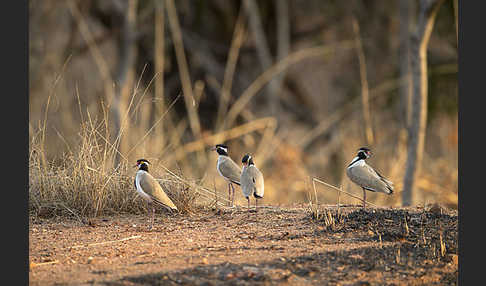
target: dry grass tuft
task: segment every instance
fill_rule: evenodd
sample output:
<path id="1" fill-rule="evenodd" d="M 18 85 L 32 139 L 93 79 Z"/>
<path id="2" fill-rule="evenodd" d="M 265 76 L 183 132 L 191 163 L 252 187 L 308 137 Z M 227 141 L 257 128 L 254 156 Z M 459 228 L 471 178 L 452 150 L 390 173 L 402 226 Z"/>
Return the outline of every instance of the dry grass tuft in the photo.
<path id="1" fill-rule="evenodd" d="M 164 190 L 174 203 L 177 207 L 180 213 L 185 214 L 192 214 L 198 211 L 201 208 L 198 208 L 198 202 L 201 197 L 198 193 L 194 191 L 177 177 L 167 174 L 162 178 L 158 180 Z"/>
<path id="2" fill-rule="evenodd" d="M 69 151 L 56 160 L 50 161 L 46 160 L 43 142 L 43 129 L 32 135 L 29 150 L 29 212 L 31 216 L 45 217 L 62 216 L 70 216 L 80 220 L 84 218 L 121 213 L 134 213 L 139 214 L 147 212 L 144 201 L 135 193 L 133 182 L 135 170 L 127 160 L 121 162 L 116 168 L 112 168 L 117 149 L 106 140 L 101 129 L 105 126 L 103 122 L 95 122 L 90 120 L 81 125 L 79 136 L 80 140 L 77 148 Z M 198 192 L 194 187 L 196 183 L 188 185 L 187 180 L 180 176 L 168 174 L 165 178 L 160 180 L 161 185 L 182 213 L 189 213 L 197 211 L 197 204 L 200 204 Z"/>
<path id="3" fill-rule="evenodd" d="M 326 230 L 336 231 L 339 227 L 339 225 L 342 221 L 342 214 L 340 210 L 339 203 L 337 204 L 337 208 L 326 208 L 322 209 L 317 199 L 317 192 L 315 184 L 316 179 L 314 177 L 312 180 L 314 196 L 314 203 L 312 199 L 312 195 L 308 192 L 308 197 L 310 216 L 312 220 L 319 221 L 323 221 L 326 228 Z"/>

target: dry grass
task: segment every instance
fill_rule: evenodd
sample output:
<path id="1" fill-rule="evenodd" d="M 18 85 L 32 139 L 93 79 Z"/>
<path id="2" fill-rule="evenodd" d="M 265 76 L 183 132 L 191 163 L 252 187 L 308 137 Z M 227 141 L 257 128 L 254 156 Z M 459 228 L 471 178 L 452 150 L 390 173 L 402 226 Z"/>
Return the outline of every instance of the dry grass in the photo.
<path id="1" fill-rule="evenodd" d="M 136 170 L 128 160 L 122 161 L 116 168 L 112 167 L 115 156 L 118 150 L 111 145 L 103 135 L 106 131 L 105 119 L 98 122 L 91 119 L 81 125 L 79 134 L 80 142 L 77 148 L 71 150 L 55 160 L 49 161 L 45 159 L 43 130 L 41 129 L 31 137 L 29 159 L 29 211 L 31 215 L 47 217 L 57 215 L 64 215 L 73 216 L 78 219 L 109 214 L 124 213 L 142 213 L 146 211 L 144 202 L 134 191 L 133 179 Z M 211 191 L 199 187 L 197 182 L 184 178 L 181 174 L 176 174 L 170 171 L 160 178 L 156 176 L 164 189 L 178 208 L 181 213 L 192 213 L 200 206 L 206 205 L 217 197 L 202 194 L 203 190 L 207 193 Z M 156 168 L 150 172 L 156 174 L 161 171 Z"/>

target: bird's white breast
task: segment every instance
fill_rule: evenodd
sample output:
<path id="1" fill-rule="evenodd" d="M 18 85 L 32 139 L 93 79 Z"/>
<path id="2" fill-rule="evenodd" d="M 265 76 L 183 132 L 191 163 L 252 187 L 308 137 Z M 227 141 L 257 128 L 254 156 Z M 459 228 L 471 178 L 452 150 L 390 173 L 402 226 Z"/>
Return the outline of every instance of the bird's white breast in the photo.
<path id="1" fill-rule="evenodd" d="M 147 171 L 142 170 L 138 170 L 135 179 L 136 189 L 138 194 L 140 195 L 145 199 L 149 201 L 153 201 L 152 200 L 149 195 L 144 192 L 140 184 L 140 181 L 141 175 L 145 173 Z"/>
<path id="2" fill-rule="evenodd" d="M 226 179 L 228 179 L 221 173 L 220 168 L 220 163 L 221 165 L 224 161 L 225 160 L 226 160 L 225 156 L 220 155 L 218 156 L 217 165 L 217 170 L 220 175 L 221 176 Z"/>

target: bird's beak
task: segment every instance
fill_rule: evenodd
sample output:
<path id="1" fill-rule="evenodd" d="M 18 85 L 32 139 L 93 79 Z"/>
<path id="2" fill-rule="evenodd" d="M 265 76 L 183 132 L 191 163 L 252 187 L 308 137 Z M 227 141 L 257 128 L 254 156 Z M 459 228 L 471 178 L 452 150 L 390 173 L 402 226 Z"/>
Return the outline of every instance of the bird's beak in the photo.
<path id="1" fill-rule="evenodd" d="M 132 167 L 138 167 L 138 164 L 137 164 Z"/>
<path id="2" fill-rule="evenodd" d="M 210 147 L 212 148 L 209 150 L 214 151 L 216 150 L 216 147 L 212 146 L 214 147 Z"/>

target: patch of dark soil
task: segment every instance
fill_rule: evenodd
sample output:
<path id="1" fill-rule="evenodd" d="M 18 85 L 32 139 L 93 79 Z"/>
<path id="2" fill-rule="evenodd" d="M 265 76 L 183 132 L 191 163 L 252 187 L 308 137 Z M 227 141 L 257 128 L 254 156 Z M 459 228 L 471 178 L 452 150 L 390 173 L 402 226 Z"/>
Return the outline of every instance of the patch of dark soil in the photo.
<path id="1" fill-rule="evenodd" d="M 377 241 L 382 242 L 407 241 L 412 243 L 433 246 L 440 250 L 441 244 L 445 244 L 448 253 L 457 253 L 457 243 L 458 219 L 457 215 L 453 215 L 422 210 L 423 211 L 417 211 L 397 209 L 357 209 L 347 212 L 345 209 L 340 212 L 336 209 L 328 209 L 323 216 L 315 221 L 325 226 L 320 235 L 340 233 L 349 233 L 353 232 L 363 241 Z M 333 224 L 328 223 L 332 215 L 333 220 Z"/>

